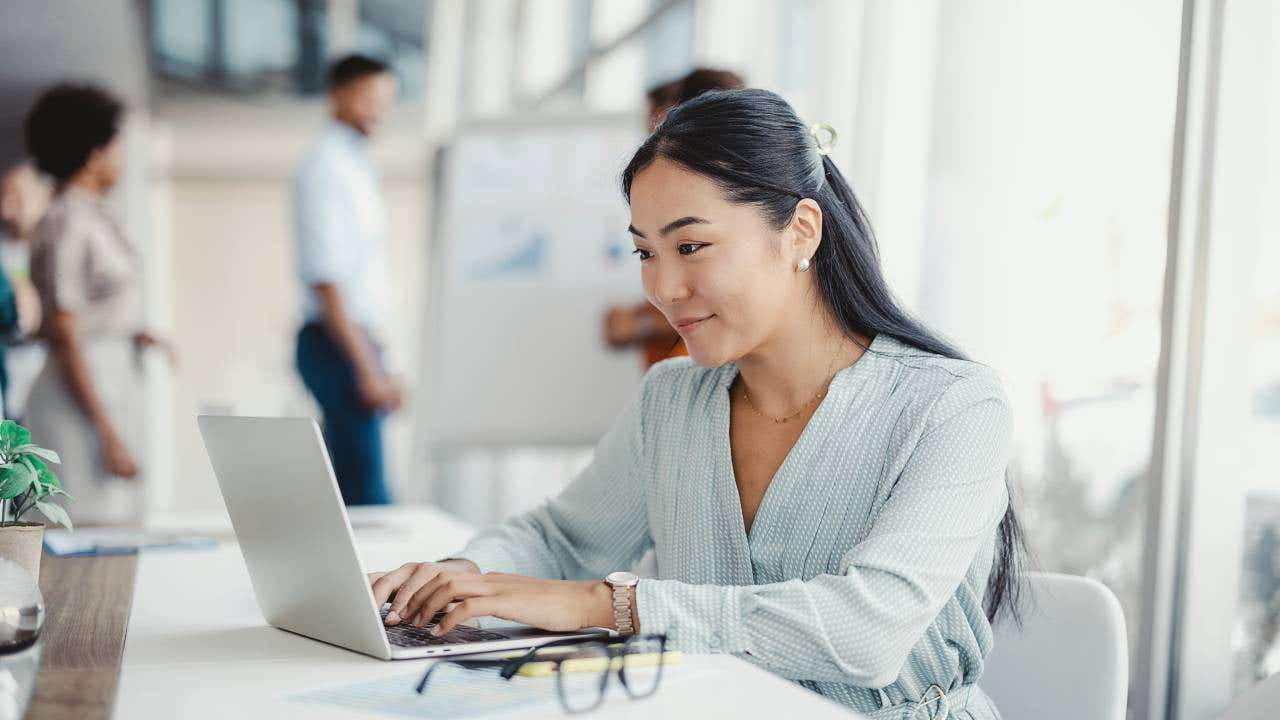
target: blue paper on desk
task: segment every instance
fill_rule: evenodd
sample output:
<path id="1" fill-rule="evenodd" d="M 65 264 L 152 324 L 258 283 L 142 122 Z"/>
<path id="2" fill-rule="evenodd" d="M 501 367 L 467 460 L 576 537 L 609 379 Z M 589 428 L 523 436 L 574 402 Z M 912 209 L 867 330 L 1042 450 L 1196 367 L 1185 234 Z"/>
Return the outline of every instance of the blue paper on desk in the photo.
<path id="1" fill-rule="evenodd" d="M 216 542 L 210 537 L 138 530 L 130 528 L 86 528 L 73 531 L 58 529 L 46 529 L 44 535 L 44 549 L 55 557 L 76 557 L 135 554 L 142 549 L 192 549 L 212 547 Z"/>
<path id="2" fill-rule="evenodd" d="M 462 718 L 479 716 L 540 704 L 558 703 L 555 683 L 553 679 L 517 677 L 507 680 L 502 679 L 494 669 L 467 669 L 447 663 L 434 672 L 426 692 L 420 695 L 415 690 L 422 673 L 410 675 L 399 674 L 374 680 L 309 691 L 290 696 L 289 700 L 331 705 L 374 713 L 416 718 Z"/>

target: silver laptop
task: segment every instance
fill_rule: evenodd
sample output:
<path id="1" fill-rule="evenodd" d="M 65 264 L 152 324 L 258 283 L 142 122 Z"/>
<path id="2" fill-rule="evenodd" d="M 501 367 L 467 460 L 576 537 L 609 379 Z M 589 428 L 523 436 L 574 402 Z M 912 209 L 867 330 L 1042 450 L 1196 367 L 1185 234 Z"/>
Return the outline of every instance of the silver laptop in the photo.
<path id="1" fill-rule="evenodd" d="M 599 636 L 609 631 L 596 629 L 570 634 L 552 633 L 521 625 L 500 624 L 489 630 L 465 624 L 439 638 L 406 623 L 387 628 L 381 619 L 389 606 L 376 607 L 318 425 L 310 418 L 259 418 L 224 416 L 199 416 L 199 426 L 263 614 L 271 626 L 382 659 L 403 659 L 520 649 L 561 638 Z"/>

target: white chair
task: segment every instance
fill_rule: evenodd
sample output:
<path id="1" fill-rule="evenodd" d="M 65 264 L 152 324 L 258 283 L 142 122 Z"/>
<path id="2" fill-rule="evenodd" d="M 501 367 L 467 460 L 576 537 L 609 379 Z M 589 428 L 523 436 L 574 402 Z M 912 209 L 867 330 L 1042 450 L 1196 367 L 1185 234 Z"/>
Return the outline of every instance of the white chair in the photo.
<path id="1" fill-rule="evenodd" d="M 1255 684 L 1238 697 L 1218 720 L 1271 720 L 1280 715 L 1280 672 Z"/>
<path id="2" fill-rule="evenodd" d="M 1034 718 L 1038 720 L 1125 720 L 1128 674 L 1128 653 L 1124 618 L 1118 600 L 1109 589 L 1097 581 L 1082 577 L 1048 573 L 1027 573 L 1021 627 L 1003 614 L 994 629 L 995 642 L 978 685 L 989 695 L 1004 718 Z"/>

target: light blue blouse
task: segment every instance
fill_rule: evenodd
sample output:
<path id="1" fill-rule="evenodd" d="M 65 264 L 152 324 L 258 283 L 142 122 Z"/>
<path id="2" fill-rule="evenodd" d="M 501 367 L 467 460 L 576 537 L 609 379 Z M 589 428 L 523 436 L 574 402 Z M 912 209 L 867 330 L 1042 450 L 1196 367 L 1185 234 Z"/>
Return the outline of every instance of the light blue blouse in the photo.
<path id="1" fill-rule="evenodd" d="M 738 372 L 734 363 L 707 370 L 682 357 L 662 362 L 647 372 L 637 396 L 598 445 L 592 462 L 561 495 L 474 538 L 457 556 L 473 560 L 482 570 L 571 579 L 601 578 L 614 570 L 630 568 L 652 547 L 659 577 L 640 581 L 636 601 L 641 632 L 668 634 L 671 642 L 687 651 L 733 653 L 879 720 L 910 718 L 1000 718 L 990 700 L 976 686 L 993 638 L 982 604 L 994 554 L 996 530 L 1008 503 L 1004 474 L 1011 450 L 1011 415 L 997 375 L 985 366 L 924 353 L 882 334 L 856 363 L 841 370 L 764 495 L 749 534 L 744 529 L 729 442 L 730 387 Z M 930 702 L 941 689 L 948 700 Z"/>

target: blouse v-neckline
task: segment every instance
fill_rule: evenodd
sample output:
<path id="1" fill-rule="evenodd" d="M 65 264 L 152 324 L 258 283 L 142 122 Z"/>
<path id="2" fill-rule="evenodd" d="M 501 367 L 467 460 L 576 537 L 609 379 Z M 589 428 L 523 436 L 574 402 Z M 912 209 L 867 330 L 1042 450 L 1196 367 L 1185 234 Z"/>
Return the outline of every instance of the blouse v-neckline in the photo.
<path id="1" fill-rule="evenodd" d="M 770 518 L 778 511 L 770 509 L 777 504 L 776 496 L 786 492 L 788 481 L 799 474 L 794 466 L 824 443 L 832 423 L 826 422 L 832 414 L 845 406 L 861 384 L 860 380 L 868 374 L 878 353 L 883 352 L 887 337 L 881 333 L 870 343 L 869 348 L 854 363 L 839 370 L 833 377 L 826 394 L 806 423 L 800 434 L 771 478 L 756 509 L 750 532 L 746 528 L 733 460 L 733 450 L 731 434 L 731 387 L 740 373 L 735 363 L 726 363 L 720 375 L 715 410 L 718 453 L 725 470 L 717 476 L 727 479 L 727 487 L 718 490 L 723 510 L 732 514 L 738 549 L 745 555 L 746 567 L 750 572 L 752 540 L 761 533 L 760 526 L 769 526 Z"/>

